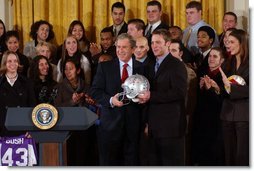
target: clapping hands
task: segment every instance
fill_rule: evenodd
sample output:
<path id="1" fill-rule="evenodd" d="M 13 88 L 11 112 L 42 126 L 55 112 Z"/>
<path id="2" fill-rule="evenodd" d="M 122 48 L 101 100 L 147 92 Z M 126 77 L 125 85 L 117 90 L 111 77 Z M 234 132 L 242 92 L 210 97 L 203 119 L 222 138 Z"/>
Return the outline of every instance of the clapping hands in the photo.
<path id="1" fill-rule="evenodd" d="M 80 103 L 82 99 L 85 95 L 82 91 L 82 93 L 75 93 L 77 92 L 73 93 L 72 98 L 73 102 L 76 104 Z"/>
<path id="2" fill-rule="evenodd" d="M 211 89 L 209 88 L 214 88 L 216 93 L 218 94 L 220 91 L 220 89 L 218 85 L 214 80 L 209 77 L 210 76 L 205 75 L 204 77 L 201 77 L 200 81 L 199 85 L 200 83 L 200 89 L 205 88 L 207 90 Z"/>
<path id="3" fill-rule="evenodd" d="M 100 46 L 99 46 L 95 43 L 90 43 L 90 47 L 89 50 L 91 54 L 92 57 L 98 54 L 102 51 Z"/>

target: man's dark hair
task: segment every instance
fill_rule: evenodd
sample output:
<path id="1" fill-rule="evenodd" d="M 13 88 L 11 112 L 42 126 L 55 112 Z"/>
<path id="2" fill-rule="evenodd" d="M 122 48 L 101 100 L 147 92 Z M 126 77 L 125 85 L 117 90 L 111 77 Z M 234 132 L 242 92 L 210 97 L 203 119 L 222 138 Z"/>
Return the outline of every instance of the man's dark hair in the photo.
<path id="1" fill-rule="evenodd" d="M 8 41 L 10 37 L 14 37 L 19 41 L 20 40 L 19 36 L 19 32 L 15 30 L 9 30 L 11 31 L 7 31 L 6 34 L 5 41 L 7 42 Z"/>
<path id="2" fill-rule="evenodd" d="M 182 32 L 182 30 L 179 26 L 173 25 L 174 26 L 170 26 L 169 29 L 171 28 L 175 28 Z"/>
<path id="3" fill-rule="evenodd" d="M 135 24 L 135 25 L 138 31 L 139 30 L 143 30 L 143 34 L 145 30 L 145 24 L 143 20 L 139 19 L 130 19 L 128 22 L 128 24 L 132 24 L 131 23 Z"/>
<path id="4" fill-rule="evenodd" d="M 173 39 L 171 40 L 171 44 L 174 43 L 180 44 L 179 45 L 179 50 L 180 52 L 184 50 L 184 46 L 181 40 Z"/>
<path id="5" fill-rule="evenodd" d="M 234 17 L 237 24 L 237 16 L 234 12 L 228 11 L 230 12 L 226 12 L 223 17 L 223 20 L 226 15 L 230 15 Z"/>
<path id="6" fill-rule="evenodd" d="M 200 2 L 196 1 L 191 1 L 186 5 L 186 9 L 192 8 L 196 8 L 198 12 L 199 11 L 202 10 L 202 6 Z"/>
<path id="7" fill-rule="evenodd" d="M 152 0 L 154 1 L 151 1 L 147 2 L 147 6 L 158 6 L 160 12 L 162 8 L 161 5 L 162 4 L 158 1 Z"/>
<path id="8" fill-rule="evenodd" d="M 114 33 L 112 29 L 110 27 L 106 27 L 102 29 L 100 33 L 108 33 L 108 32 L 112 34 L 112 37 L 114 37 Z"/>
<path id="9" fill-rule="evenodd" d="M 209 37 L 209 39 L 213 39 L 212 44 L 214 43 L 215 39 L 215 31 L 213 30 L 214 29 L 209 26 L 203 26 L 198 29 L 198 33 L 201 31 L 203 31 L 207 33 Z"/>
<path id="10" fill-rule="evenodd" d="M 113 9 L 116 8 L 122 8 L 125 13 L 125 7 L 123 3 L 120 2 L 116 2 L 112 5 L 111 10 L 113 13 Z"/>

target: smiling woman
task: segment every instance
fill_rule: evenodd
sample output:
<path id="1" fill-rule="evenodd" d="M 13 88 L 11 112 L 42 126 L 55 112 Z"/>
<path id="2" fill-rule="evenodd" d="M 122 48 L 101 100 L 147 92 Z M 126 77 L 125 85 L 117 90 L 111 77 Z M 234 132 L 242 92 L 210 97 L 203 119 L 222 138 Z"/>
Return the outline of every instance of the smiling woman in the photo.
<path id="1" fill-rule="evenodd" d="M 2 62 L 1 61 L 0 78 L 0 136 L 17 136 L 26 133 L 23 131 L 8 131 L 5 126 L 5 120 L 6 114 L 8 107 L 31 107 L 35 106 L 35 98 L 33 88 L 33 86 L 30 80 L 18 73 L 21 68 L 18 56 L 15 52 L 10 51 L 6 51 L 3 55 Z"/>

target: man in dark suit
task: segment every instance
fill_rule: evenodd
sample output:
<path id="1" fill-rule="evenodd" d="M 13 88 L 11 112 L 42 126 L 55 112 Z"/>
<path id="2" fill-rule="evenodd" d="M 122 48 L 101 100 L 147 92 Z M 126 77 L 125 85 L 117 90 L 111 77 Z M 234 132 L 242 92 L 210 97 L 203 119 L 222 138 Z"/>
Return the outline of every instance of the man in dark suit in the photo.
<path id="1" fill-rule="evenodd" d="M 169 26 L 161 21 L 162 11 L 161 3 L 158 1 L 149 1 L 147 4 L 147 18 L 148 22 L 146 26 L 145 32 L 145 36 L 147 37 L 149 44 L 150 47 L 151 45 L 151 40 L 152 32 L 158 29 L 164 29 L 168 30 L 169 28 Z M 149 56 L 154 56 L 152 50 L 151 50 L 148 52 Z"/>
<path id="2" fill-rule="evenodd" d="M 112 30 L 114 34 L 115 38 L 122 33 L 127 33 L 128 27 L 127 29 L 127 24 L 124 20 L 125 14 L 125 7 L 123 3 L 119 2 L 116 2 L 112 5 L 111 10 L 111 14 L 113 21 L 113 25 L 110 26 L 110 27 Z"/>
<path id="3" fill-rule="evenodd" d="M 150 93 L 150 98 L 147 111 L 148 117 L 148 131 L 150 151 L 150 165 L 180 166 L 184 164 L 184 136 L 186 124 L 186 119 L 184 113 L 184 106 L 187 87 L 187 73 L 183 62 L 171 56 L 169 52 L 170 41 L 169 32 L 163 28 L 152 32 L 152 48 L 153 52 L 156 57 L 156 62 L 148 68 L 148 78 L 151 84 Z M 149 97 L 149 91 L 143 95 Z"/>
<path id="4" fill-rule="evenodd" d="M 135 46 L 135 40 L 125 32 L 117 37 L 116 44 L 116 48 L 117 58 L 111 61 L 99 63 L 98 67 L 91 89 L 91 95 L 98 103 L 102 105 L 100 119 L 100 124 L 98 127 L 98 143 L 99 149 L 100 165 L 138 165 L 138 148 L 141 117 L 141 106 L 137 103 L 133 103 L 132 101 L 128 104 L 125 103 L 118 98 L 119 93 L 124 91 L 123 90 L 120 85 L 124 82 L 123 78 L 126 74 L 126 68 L 128 77 L 136 73 L 143 74 L 143 67 L 141 63 L 133 59 L 132 56 Z"/>

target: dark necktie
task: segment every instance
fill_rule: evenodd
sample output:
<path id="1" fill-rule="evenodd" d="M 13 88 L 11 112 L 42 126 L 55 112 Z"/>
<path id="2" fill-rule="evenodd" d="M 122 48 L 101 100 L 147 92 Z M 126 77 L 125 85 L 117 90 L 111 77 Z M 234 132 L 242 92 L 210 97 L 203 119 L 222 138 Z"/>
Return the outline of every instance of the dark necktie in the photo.
<path id="1" fill-rule="evenodd" d="M 117 32 L 116 27 L 113 27 L 114 36 L 117 37 L 117 34 L 116 36 Z"/>
<path id="2" fill-rule="evenodd" d="M 123 65 L 122 76 L 121 81 L 122 79 L 122 83 L 124 83 L 124 82 L 128 77 L 128 71 L 127 70 L 128 64 L 127 63 Z"/>
<path id="3" fill-rule="evenodd" d="M 155 74 L 158 70 L 159 68 L 159 64 L 160 65 L 158 61 L 156 61 L 155 68 Z"/>
<path id="4" fill-rule="evenodd" d="M 146 36 L 148 39 L 151 35 L 152 29 L 152 25 L 151 25 L 146 34 Z"/>

